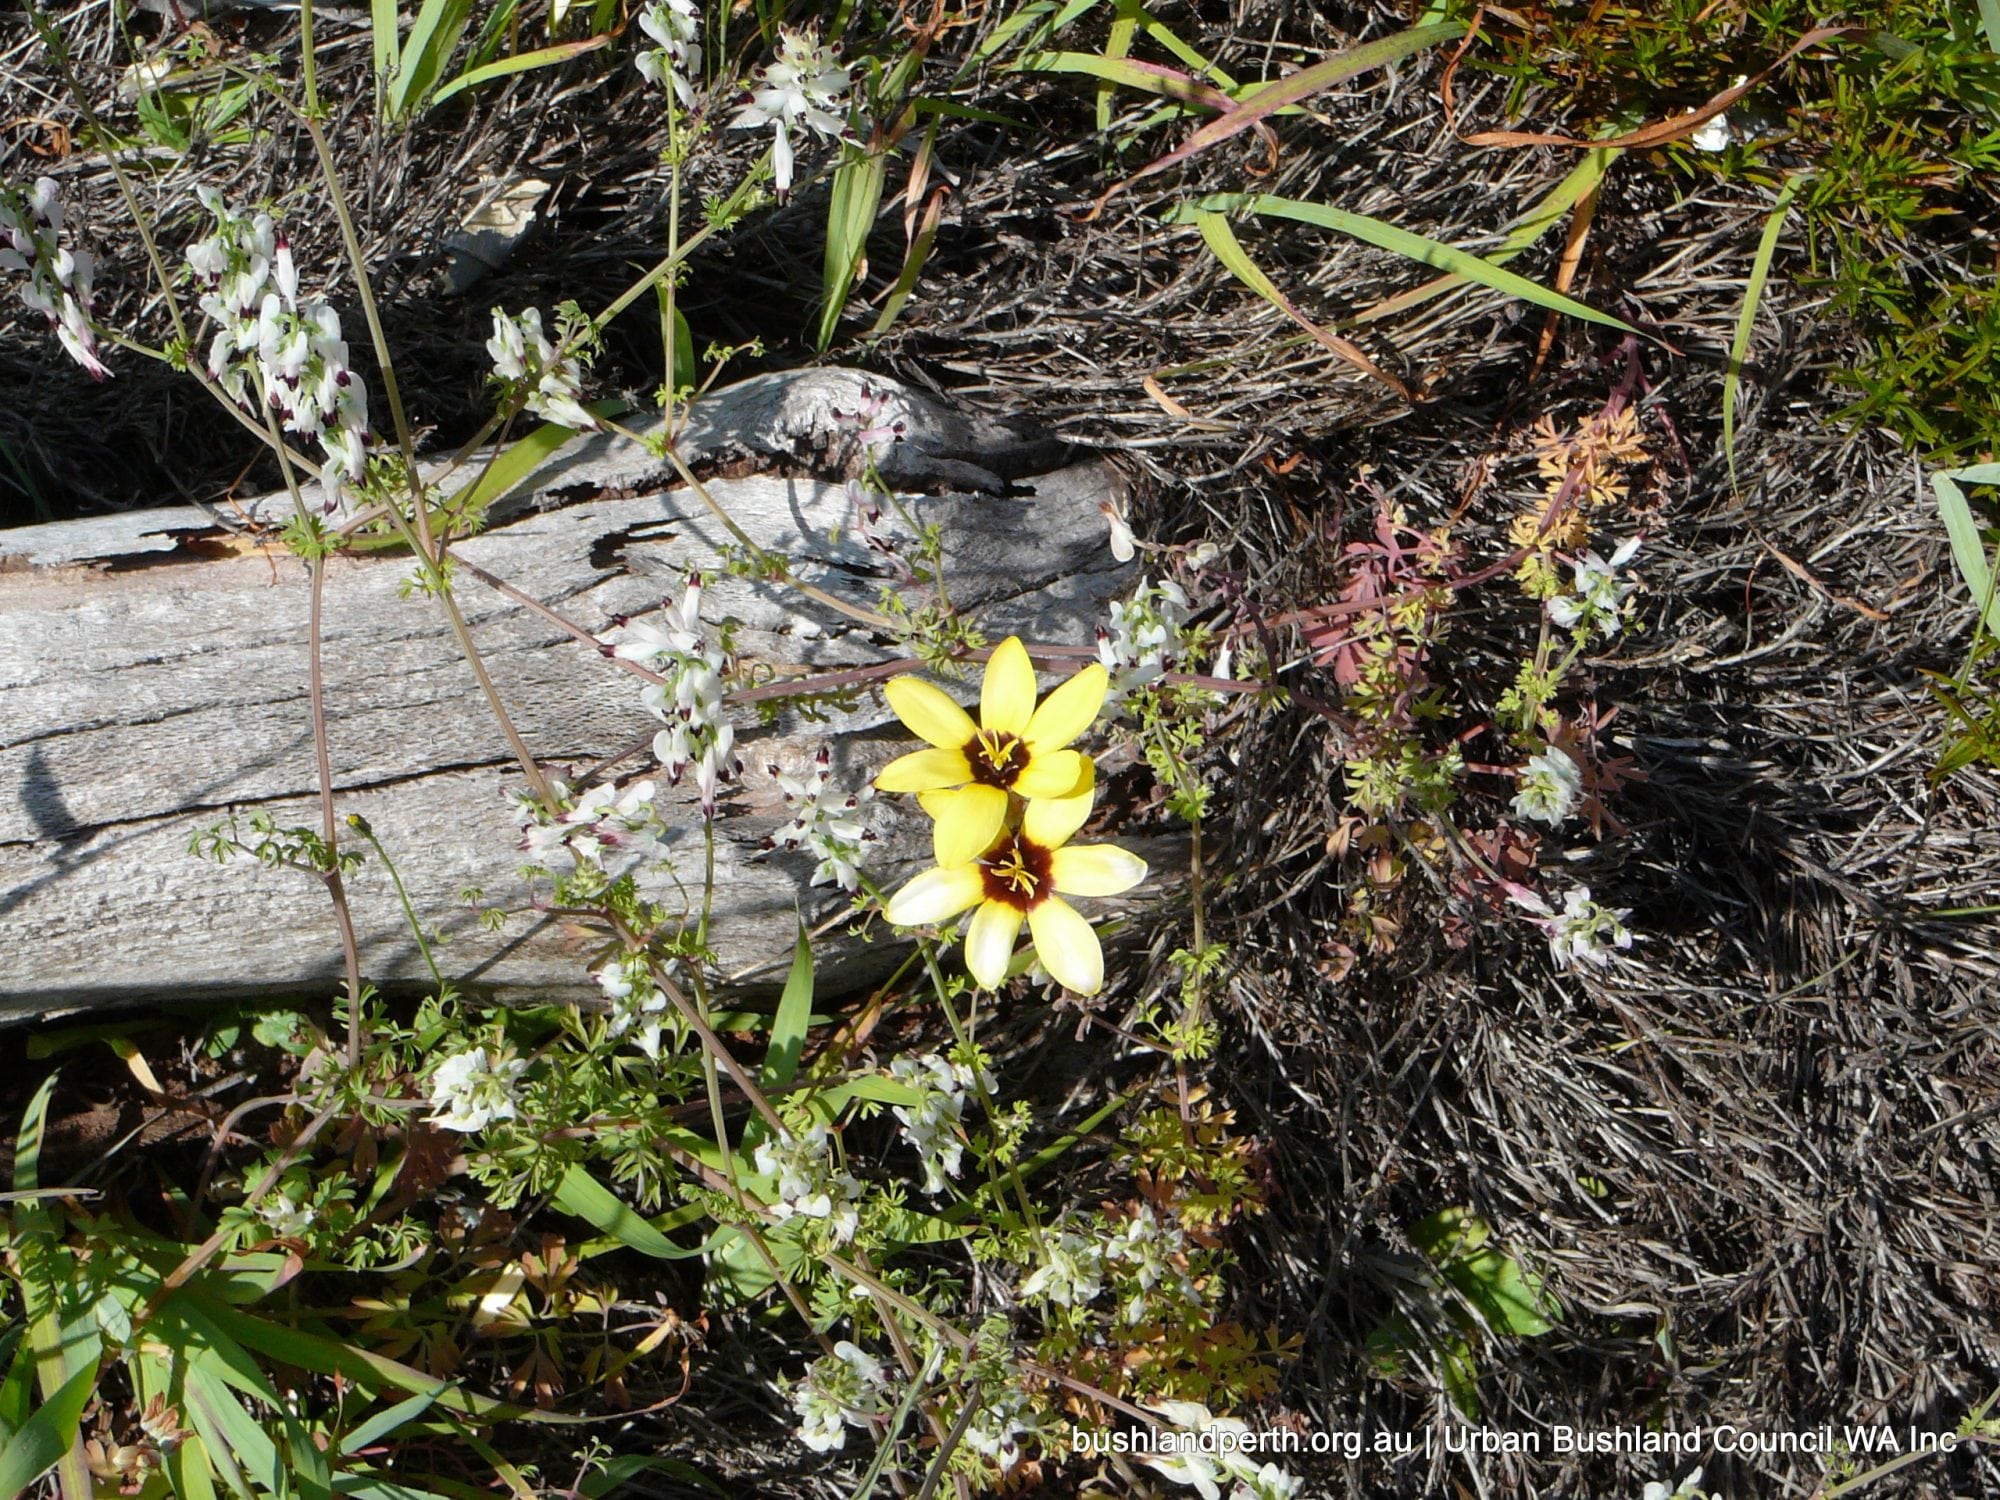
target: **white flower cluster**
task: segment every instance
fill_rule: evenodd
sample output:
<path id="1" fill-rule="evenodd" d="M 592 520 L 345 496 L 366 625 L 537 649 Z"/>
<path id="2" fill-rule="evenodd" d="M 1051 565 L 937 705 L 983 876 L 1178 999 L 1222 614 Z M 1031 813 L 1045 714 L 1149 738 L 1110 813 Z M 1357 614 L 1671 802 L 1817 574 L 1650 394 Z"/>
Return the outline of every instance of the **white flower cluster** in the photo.
<path id="1" fill-rule="evenodd" d="M 729 662 L 720 644 L 708 638 L 699 619 L 703 582 L 698 574 L 689 575 L 680 603 L 664 603 L 659 625 L 641 621 L 621 622 L 598 638 L 618 658 L 639 663 L 667 680 L 644 688 L 641 700 L 652 714 L 668 726 L 655 736 L 652 749 L 675 786 L 692 765 L 705 816 L 714 815 L 719 782 L 730 778 L 739 767 L 733 757 L 734 731 L 724 716 L 724 678 Z"/>
<path id="2" fill-rule="evenodd" d="M 1066 1307 L 1081 1307 L 1094 1300 L 1103 1288 L 1105 1249 L 1094 1239 L 1065 1230 L 1053 1236 L 1043 1235 L 1040 1248 L 1042 1262 L 1020 1287 L 1023 1298 L 1040 1298 Z"/>
<path id="3" fill-rule="evenodd" d="M 627 953 L 595 969 L 592 975 L 610 1003 L 609 1037 L 621 1038 L 636 1028 L 636 1044 L 649 1059 L 658 1060 L 664 1016 L 670 1002 L 655 980 L 645 955 Z"/>
<path id="4" fill-rule="evenodd" d="M 1189 622 L 1192 611 L 1186 592 L 1176 580 L 1165 579 L 1156 584 L 1144 578 L 1128 600 L 1111 602 L 1107 624 L 1097 627 L 1097 655 L 1110 677 L 1105 705 L 1112 714 L 1120 713 L 1131 694 L 1156 682 L 1171 671 L 1180 670 L 1189 650 Z M 1232 651 L 1226 644 L 1211 667 L 1210 675 L 1224 679 L 1230 675 Z"/>
<path id="5" fill-rule="evenodd" d="M 215 189 L 202 185 L 196 193 L 217 222 L 212 234 L 189 245 L 185 256 L 202 290 L 198 306 L 217 327 L 206 361 L 209 375 L 245 411 L 268 405 L 286 431 L 317 438 L 331 466 L 323 481 L 329 511 L 339 506 L 342 482 L 358 483 L 365 474 L 369 430 L 365 384 L 351 369 L 338 315 L 322 298 L 299 296 L 299 278 L 288 244 L 265 212 L 247 218 L 232 211 Z"/>
<path id="6" fill-rule="evenodd" d="M 296 1238 L 305 1234 L 315 1221 L 316 1215 L 311 1205 L 281 1191 L 274 1191 L 266 1196 L 257 1209 L 257 1216 L 277 1238 Z"/>
<path id="7" fill-rule="evenodd" d="M 910 1106 L 895 1105 L 891 1111 L 900 1124 L 902 1137 L 918 1151 L 924 1171 L 923 1191 L 932 1195 L 944 1192 L 948 1181 L 960 1174 L 963 1149 L 960 1131 L 967 1090 L 976 1083 L 973 1069 L 934 1053 L 915 1058 L 899 1057 L 890 1063 L 890 1074 L 898 1081 L 918 1091 L 920 1099 Z M 982 1069 L 976 1082 L 990 1096 L 994 1089 L 994 1080 Z"/>
<path id="8" fill-rule="evenodd" d="M 434 1112 L 426 1118 L 451 1130 L 476 1133 L 494 1120 L 514 1119 L 518 1114 L 515 1083 L 527 1068 L 527 1060 L 490 1054 L 483 1046 L 450 1055 L 433 1068 L 430 1089 Z"/>
<path id="9" fill-rule="evenodd" d="M 861 1184 L 850 1174 L 834 1166 L 826 1125 L 816 1122 L 800 1137 L 786 1132 L 775 1141 L 767 1137 L 753 1151 L 753 1161 L 758 1173 L 776 1178 L 776 1200 L 772 1206 L 773 1217 L 782 1222 L 796 1215 L 825 1222 L 833 1245 L 845 1244 L 857 1230 L 860 1218 L 855 1203 L 861 1193 Z"/>
<path id="10" fill-rule="evenodd" d="M 833 1353 L 814 1362 L 804 1379 L 790 1386 L 785 1393 L 800 1419 L 799 1439 L 816 1453 L 844 1448 L 847 1427 L 867 1428 L 872 1417 L 886 1413 L 888 1402 L 888 1385 L 882 1364 L 848 1340 L 835 1343 Z"/>
<path id="11" fill-rule="evenodd" d="M 1548 922 L 1551 951 L 1558 966 L 1568 968 L 1583 965 L 1606 967 L 1612 962 L 1613 950 L 1623 951 L 1631 948 L 1634 938 L 1623 922 L 1630 916 L 1630 909 L 1611 909 L 1593 901 L 1589 886 L 1579 886 L 1566 895 L 1563 911 Z"/>
<path id="12" fill-rule="evenodd" d="M 553 814 L 533 793 L 517 793 L 517 814 L 524 833 L 520 846 L 532 863 L 560 876 L 580 868 L 605 869 L 608 855 L 629 854 L 649 863 L 666 857 L 660 838 L 665 828 L 654 805 L 655 783 L 644 780 L 621 793 L 612 783 L 599 784 L 571 803 L 571 787 L 557 779 L 548 784 L 564 810 Z"/>
<path id="13" fill-rule="evenodd" d="M 97 380 L 108 379 L 111 373 L 96 356 L 96 336 L 89 320 L 94 259 L 87 251 L 63 249 L 60 242 L 65 216 L 58 183 L 50 177 L 40 177 L 28 192 L 0 182 L 0 269 L 27 273 L 27 282 L 19 289 L 22 303 L 47 317 L 65 351 Z"/>
<path id="14" fill-rule="evenodd" d="M 1644 1485 L 1642 1493 L 1643 1500 L 1699 1500 L 1703 1493 L 1699 1488 L 1704 1469 L 1698 1466 L 1671 1488 L 1668 1483 L 1661 1481 L 1650 1481 Z"/>
<path id="15" fill-rule="evenodd" d="M 1185 1401 L 1159 1402 L 1153 1409 L 1185 1432 L 1201 1435 L 1200 1445 L 1184 1447 L 1170 1455 L 1150 1457 L 1141 1460 L 1173 1482 L 1195 1488 L 1204 1500 L 1223 1500 L 1223 1483 L 1230 1483 L 1229 1500 L 1290 1500 L 1302 1492 L 1302 1481 L 1272 1463 L 1256 1463 L 1257 1439 L 1240 1419 L 1214 1417 L 1204 1404 Z"/>
<path id="16" fill-rule="evenodd" d="M 1638 552 L 1641 540 L 1635 537 L 1619 546 L 1607 562 L 1592 550 L 1574 564 L 1574 593 L 1549 600 L 1548 608 L 1551 619 L 1561 627 L 1594 630 L 1608 639 L 1621 633 L 1625 602 L 1637 587 L 1635 581 L 1620 577 L 1620 572 Z"/>
<path id="17" fill-rule="evenodd" d="M 815 30 L 781 27 L 778 59 L 766 66 L 752 83 L 751 102 L 740 109 L 730 123 L 732 129 L 771 125 L 774 131 L 773 159 L 776 191 L 780 202 L 788 195 L 793 180 L 794 158 L 791 128 L 799 124 L 828 139 L 839 139 L 847 130 L 841 97 L 851 84 L 847 68 L 838 62 L 834 49 L 823 44 Z"/>
<path id="18" fill-rule="evenodd" d="M 1132 1219 L 1110 1237 L 1106 1247 L 1106 1259 L 1119 1269 L 1119 1279 L 1130 1293 L 1119 1311 L 1127 1324 L 1143 1323 L 1150 1312 L 1150 1293 L 1164 1284 L 1172 1284 L 1183 1301 L 1197 1300 L 1198 1291 L 1177 1263 L 1186 1251 L 1186 1236 L 1176 1219 L 1162 1219 L 1150 1204 L 1141 1206 Z"/>
<path id="19" fill-rule="evenodd" d="M 486 346 L 493 363 L 496 379 L 527 388 L 526 409 L 547 421 L 578 431 L 600 431 L 603 425 L 582 403 L 582 361 L 574 348 L 561 355 L 545 334 L 540 309 L 530 307 L 512 318 L 498 307 L 492 310 L 494 331 Z"/>
<path id="20" fill-rule="evenodd" d="M 1021 1438 L 1038 1436 L 1040 1430 L 1026 1394 L 1017 1386 L 1010 1386 L 999 1392 L 988 1392 L 986 1399 L 967 1425 L 963 1438 L 966 1447 L 992 1461 L 1004 1474 L 1016 1467 L 1022 1458 Z"/>
<path id="21" fill-rule="evenodd" d="M 1543 751 L 1531 757 L 1520 775 L 1517 793 L 1512 804 L 1516 816 L 1558 827 L 1573 813 L 1581 797 L 1583 788 L 1581 770 L 1573 758 L 1558 746 L 1548 745 Z"/>
<path id="22" fill-rule="evenodd" d="M 775 762 L 767 766 L 792 812 L 792 819 L 769 838 L 765 848 L 804 849 L 819 861 L 811 884 L 832 883 L 851 893 L 859 888 L 863 843 L 873 839 L 861 816 L 862 803 L 872 798 L 872 786 L 864 784 L 859 793 L 842 797 L 827 792 L 831 753 L 823 746 L 815 757 L 812 770 L 802 778 L 788 774 Z"/>
<path id="23" fill-rule="evenodd" d="M 702 54 L 698 41 L 700 14 L 693 0 L 657 0 L 640 13 L 639 26 L 657 44 L 657 48 L 641 50 L 634 62 L 638 72 L 654 85 L 669 89 L 682 107 L 692 109 L 695 101 L 694 77 L 700 73 Z"/>

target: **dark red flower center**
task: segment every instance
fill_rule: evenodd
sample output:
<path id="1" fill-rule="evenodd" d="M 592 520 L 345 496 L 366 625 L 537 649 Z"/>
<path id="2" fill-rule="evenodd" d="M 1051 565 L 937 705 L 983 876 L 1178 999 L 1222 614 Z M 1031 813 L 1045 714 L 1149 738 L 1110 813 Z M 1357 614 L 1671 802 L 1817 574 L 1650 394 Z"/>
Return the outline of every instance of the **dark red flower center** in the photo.
<path id="1" fill-rule="evenodd" d="M 1029 756 L 1027 744 L 1017 736 L 997 731 L 980 730 L 966 745 L 963 751 L 976 783 L 1004 789 L 1010 789 L 1028 762 Z"/>
<path id="2" fill-rule="evenodd" d="M 1030 910 L 1051 892 L 1051 852 L 1016 833 L 1003 838 L 980 866 L 986 899 L 1024 912 Z"/>

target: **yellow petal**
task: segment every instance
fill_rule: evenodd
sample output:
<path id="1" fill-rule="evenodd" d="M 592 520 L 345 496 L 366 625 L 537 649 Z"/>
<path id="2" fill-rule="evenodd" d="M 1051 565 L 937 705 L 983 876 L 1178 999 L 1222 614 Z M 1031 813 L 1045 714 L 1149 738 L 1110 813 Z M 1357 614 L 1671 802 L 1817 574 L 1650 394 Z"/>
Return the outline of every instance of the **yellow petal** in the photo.
<path id="1" fill-rule="evenodd" d="M 1024 735 L 1032 751 L 1052 751 L 1068 745 L 1086 730 L 1098 717 L 1108 690 L 1108 674 L 1102 664 L 1092 664 L 1073 676 L 1050 693 L 1032 715 Z"/>
<path id="2" fill-rule="evenodd" d="M 1021 826 L 1023 834 L 1029 841 L 1046 849 L 1057 849 L 1068 841 L 1088 819 L 1094 799 L 1094 784 L 1079 793 L 1060 797 L 1031 800 L 1027 803 Z"/>
<path id="3" fill-rule="evenodd" d="M 966 967 L 980 985 L 988 989 L 998 989 L 1005 981 L 1023 918 L 1022 912 L 1001 902 L 986 901 L 975 912 L 967 928 L 964 946 Z"/>
<path id="4" fill-rule="evenodd" d="M 891 708 L 908 728 L 930 744 L 943 749 L 962 749 L 973 737 L 977 729 L 967 712 L 935 685 L 918 677 L 906 675 L 892 679 L 885 685 L 884 693 Z"/>
<path id="5" fill-rule="evenodd" d="M 980 709 L 981 725 L 985 730 L 1020 736 L 1026 729 L 1035 710 L 1036 684 L 1034 669 L 1018 637 L 1009 637 L 991 654 L 983 679 Z"/>
<path id="6" fill-rule="evenodd" d="M 1103 986 L 1103 956 L 1099 941 L 1090 924 L 1061 898 L 1050 897 L 1037 903 L 1029 913 L 1028 920 L 1032 938 L 1043 968 L 1065 988 L 1080 995 L 1093 995 Z"/>
<path id="7" fill-rule="evenodd" d="M 978 867 L 970 865 L 925 870 L 901 888 L 889 901 L 886 912 L 889 921 L 898 926 L 913 926 L 942 922 L 961 913 L 980 901 L 984 894 L 984 880 Z"/>
<path id="8" fill-rule="evenodd" d="M 934 855 L 940 867 L 971 863 L 988 850 L 1004 829 L 1009 803 L 1008 794 L 1000 788 L 975 784 L 952 790 L 935 790 L 922 793 L 919 799 L 924 811 L 934 819 Z"/>
<path id="9" fill-rule="evenodd" d="M 1074 750 L 1060 750 L 1033 755 L 1013 783 L 1012 790 L 1022 797 L 1034 799 L 1070 797 L 1093 783 L 1093 770 L 1087 757 Z"/>
<path id="10" fill-rule="evenodd" d="M 875 777 L 875 787 L 886 792 L 920 792 L 961 785 L 973 779 L 971 768 L 962 751 L 932 748 L 906 754 L 890 762 Z"/>
<path id="11" fill-rule="evenodd" d="M 1134 853 L 1114 845 L 1080 845 L 1057 848 L 1051 856 L 1050 872 L 1054 889 L 1065 894 L 1084 896 L 1113 896 L 1131 889 L 1143 881 L 1148 872 L 1147 864 Z M 1045 806 L 1060 804 L 1031 804 Z"/>

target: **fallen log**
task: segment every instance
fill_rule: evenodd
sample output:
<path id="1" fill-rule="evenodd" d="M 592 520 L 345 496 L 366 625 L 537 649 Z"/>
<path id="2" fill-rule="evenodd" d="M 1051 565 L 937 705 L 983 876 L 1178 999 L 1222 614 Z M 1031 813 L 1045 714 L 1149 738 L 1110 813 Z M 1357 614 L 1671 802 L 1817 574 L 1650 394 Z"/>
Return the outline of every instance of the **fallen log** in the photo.
<path id="1" fill-rule="evenodd" d="M 319 825 L 307 678 L 307 570 L 282 548 L 224 530 L 196 508 L 170 508 L 0 532 L 0 1020 L 84 1006 L 332 993 L 344 973 L 336 925 L 320 882 L 302 872 L 196 859 L 189 844 L 199 829 L 260 810 L 282 827 Z M 502 1000 L 592 995 L 585 967 L 604 933 L 531 907 L 510 794 L 525 784 L 436 602 L 407 591 L 407 554 L 334 557 L 326 571 L 324 665 L 329 747 L 340 813 L 361 813 L 384 843 L 453 983 Z M 1011 424 L 952 409 L 878 376 L 867 381 L 904 437 L 881 466 L 917 522 L 942 525 L 950 596 L 992 635 L 1086 645 L 1108 599 L 1132 581 L 1108 550 L 1102 507 L 1117 480 L 1106 464 Z M 665 465 L 626 441 L 595 437 L 573 443 L 494 508 L 494 524 L 453 552 L 591 632 L 655 608 L 689 567 L 720 575 L 730 536 Z M 823 371 L 755 378 L 698 402 L 678 450 L 740 527 L 805 581 L 866 606 L 890 573 L 855 530 L 841 414 L 862 405 L 861 375 Z M 872 690 L 813 719 L 787 708 L 766 724 L 748 707 L 734 711 L 744 772 L 716 820 L 714 942 L 725 974 L 752 981 L 788 960 L 799 913 L 813 923 L 845 905 L 837 890 L 811 887 L 812 859 L 763 849 L 786 812 L 768 763 L 799 771 L 830 746 L 836 780 L 855 787 L 911 741 Z M 639 682 L 551 621 L 460 571 L 456 594 L 499 692 L 537 761 L 556 775 L 637 749 L 657 726 L 638 703 Z M 875 665 L 897 654 L 892 638 L 774 585 L 724 575 L 709 589 L 703 616 L 735 621 L 738 659 L 770 679 Z M 430 983 L 387 870 L 373 856 L 348 880 L 365 978 L 386 988 Z M 906 798 L 876 802 L 870 866 L 886 884 L 915 868 L 927 852 L 927 824 Z M 825 986 L 853 986 L 880 972 L 887 950 L 834 939 L 819 951 Z M 697 891 L 705 854 L 691 787 L 663 794 L 682 868 Z M 246 504 L 249 518 L 280 522 L 291 504 L 282 494 Z M 620 779 L 659 774 L 647 749 L 620 763 Z M 911 528 L 890 509 L 880 527 L 909 544 Z M 497 932 L 483 927 L 476 906 L 508 914 Z"/>

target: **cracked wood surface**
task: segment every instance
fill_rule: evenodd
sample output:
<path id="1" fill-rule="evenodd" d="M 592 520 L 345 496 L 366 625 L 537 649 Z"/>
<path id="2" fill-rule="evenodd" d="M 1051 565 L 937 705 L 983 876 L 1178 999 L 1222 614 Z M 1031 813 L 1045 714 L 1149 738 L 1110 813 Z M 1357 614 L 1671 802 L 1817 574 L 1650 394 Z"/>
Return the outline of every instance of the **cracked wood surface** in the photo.
<path id="1" fill-rule="evenodd" d="M 294 558 L 222 536 L 198 510 L 177 508 L 0 532 L 0 1020 L 86 1005 L 216 997 L 330 993 L 342 967 L 331 909 L 317 880 L 301 872 L 201 861 L 188 851 L 196 829 L 261 808 L 281 826 L 319 826 L 307 696 L 305 568 Z M 327 576 L 325 662 L 331 756 L 341 812 L 363 814 L 390 851 L 423 920 L 447 940 L 437 954 L 448 978 L 506 999 L 589 995 L 585 966 L 602 933 L 528 908 L 508 793 L 523 781 L 434 602 L 402 595 L 408 557 L 333 558 Z M 917 522 L 943 524 L 952 597 L 992 635 L 1082 645 L 1131 571 L 1111 560 L 1100 506 L 1117 482 L 1108 467 L 1013 425 L 952 411 L 877 376 L 868 379 L 908 430 L 891 468 L 897 484 L 945 490 L 904 496 Z M 632 445 L 593 438 L 573 445 L 498 506 L 496 524 L 453 550 L 593 632 L 656 607 L 685 567 L 716 570 L 726 533 L 693 496 Z M 803 855 L 759 853 L 785 813 L 767 764 L 800 770 L 830 744 L 837 781 L 855 786 L 910 741 L 873 693 L 820 723 L 735 712 L 744 774 L 717 824 L 715 941 L 725 973 L 761 980 L 788 961 L 796 910 L 812 921 L 841 909 Z M 457 594 L 493 677 L 536 757 L 560 774 L 647 743 L 656 726 L 637 701 L 641 680 L 461 572 Z M 833 414 L 859 405 L 862 377 L 840 370 L 756 378 L 700 403 L 681 446 L 690 464 L 775 459 L 837 477 L 843 459 Z M 838 477 L 717 478 L 709 490 L 759 544 L 788 558 L 801 579 L 866 605 L 887 576 L 880 558 L 851 536 L 850 501 Z M 782 674 L 870 665 L 894 654 L 890 641 L 783 588 L 723 578 L 705 596 L 704 617 L 737 621 L 736 650 L 746 664 Z M 428 982 L 386 872 L 372 854 L 350 883 L 367 979 L 388 986 Z M 927 825 L 907 798 L 877 802 L 871 866 L 893 882 L 925 856 Z M 681 870 L 698 892 L 704 847 L 690 795 L 663 789 Z M 828 985 L 865 983 L 891 956 L 843 941 L 822 954 Z M 510 915 L 498 934 L 484 931 L 459 894 L 470 886 Z M 247 511 L 280 517 L 284 497 L 260 497 Z M 655 768 L 648 750 L 621 765 L 622 777 Z M 889 508 L 882 529 L 908 531 Z"/>

